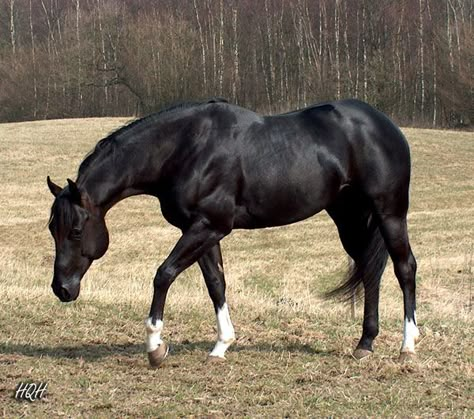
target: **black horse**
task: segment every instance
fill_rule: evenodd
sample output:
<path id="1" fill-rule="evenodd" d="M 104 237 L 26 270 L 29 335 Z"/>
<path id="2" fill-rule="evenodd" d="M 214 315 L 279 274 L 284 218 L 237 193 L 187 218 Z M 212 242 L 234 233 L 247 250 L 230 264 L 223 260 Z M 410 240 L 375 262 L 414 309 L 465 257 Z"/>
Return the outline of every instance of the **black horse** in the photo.
<path id="1" fill-rule="evenodd" d="M 263 116 L 218 99 L 205 102 L 181 104 L 131 123 L 101 140 L 80 165 L 76 182 L 68 179 L 68 185 L 62 189 L 48 178 L 49 188 L 56 198 L 52 207 L 49 227 L 55 241 L 56 255 L 52 288 L 61 301 L 68 302 L 78 298 L 81 279 L 93 261 L 103 256 L 108 247 L 108 233 L 104 219 L 106 212 L 119 201 L 132 195 L 147 194 L 159 198 L 164 218 L 183 232 L 170 254 L 159 268 L 154 279 L 154 293 L 149 316 L 146 321 L 148 354 L 151 366 L 158 366 L 167 355 L 168 347 L 161 339 L 164 306 L 168 289 L 178 275 L 195 262 L 199 264 L 217 315 L 218 339 L 209 359 L 223 359 L 225 352 L 235 337 L 225 298 L 225 284 L 221 251 L 219 242 L 234 229 L 254 229 L 290 224 L 307 218 L 325 209 L 336 224 L 343 246 L 354 262 L 347 279 L 335 292 L 350 295 L 363 283 L 365 294 L 363 332 L 354 354 L 357 359 L 369 355 L 378 332 L 378 313 L 380 281 L 389 253 L 404 297 L 404 332 L 401 357 L 413 354 L 418 333 L 415 312 L 415 284 L 416 262 L 409 244 L 406 219 L 409 202 L 410 158 L 409 147 L 402 133 L 387 116 L 361 101 L 347 100 L 322 104 L 275 116 Z"/>

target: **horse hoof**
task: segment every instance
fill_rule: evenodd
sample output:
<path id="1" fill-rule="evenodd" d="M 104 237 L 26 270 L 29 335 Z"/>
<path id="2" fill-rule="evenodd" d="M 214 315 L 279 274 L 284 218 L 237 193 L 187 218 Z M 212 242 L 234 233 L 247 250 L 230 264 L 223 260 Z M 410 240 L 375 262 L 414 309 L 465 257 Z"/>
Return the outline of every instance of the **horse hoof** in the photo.
<path id="1" fill-rule="evenodd" d="M 373 352 L 369 350 L 361 348 L 356 348 L 353 353 L 353 357 L 358 360 L 360 360 L 369 356 L 372 355 Z"/>
<path id="2" fill-rule="evenodd" d="M 412 362 L 416 360 L 416 354 L 413 352 L 401 352 L 399 358 L 399 362 L 402 363 Z"/>
<path id="3" fill-rule="evenodd" d="M 148 357 L 150 365 L 153 368 L 157 368 L 161 366 L 165 360 L 169 352 L 169 347 L 164 341 L 158 348 L 151 352 L 148 352 Z"/>
<path id="4" fill-rule="evenodd" d="M 206 360 L 206 363 L 222 363 L 226 362 L 226 359 L 223 357 L 216 356 L 210 355 L 209 354 Z"/>

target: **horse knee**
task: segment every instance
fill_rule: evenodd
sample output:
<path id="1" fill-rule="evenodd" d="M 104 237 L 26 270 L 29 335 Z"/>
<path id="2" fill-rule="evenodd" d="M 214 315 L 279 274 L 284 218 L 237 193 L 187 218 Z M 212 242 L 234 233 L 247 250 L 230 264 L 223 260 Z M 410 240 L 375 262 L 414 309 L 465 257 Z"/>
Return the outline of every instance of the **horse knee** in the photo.
<path id="1" fill-rule="evenodd" d="M 174 280 L 176 276 L 176 273 L 174 269 L 170 267 L 166 267 L 160 266 L 157 271 L 154 280 L 153 284 L 155 289 L 168 289 L 171 284 Z"/>

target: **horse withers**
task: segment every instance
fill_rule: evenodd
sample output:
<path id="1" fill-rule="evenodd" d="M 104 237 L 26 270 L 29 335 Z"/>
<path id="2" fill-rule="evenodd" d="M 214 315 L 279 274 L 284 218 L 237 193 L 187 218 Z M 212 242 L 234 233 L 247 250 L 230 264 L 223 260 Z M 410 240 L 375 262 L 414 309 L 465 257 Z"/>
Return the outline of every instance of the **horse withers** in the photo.
<path id="1" fill-rule="evenodd" d="M 108 210 L 119 201 L 132 195 L 147 194 L 159 199 L 164 218 L 182 231 L 182 235 L 169 255 L 158 269 L 154 281 L 154 291 L 149 316 L 146 320 L 146 343 L 150 364 L 158 367 L 168 354 L 168 346 L 162 339 L 164 306 L 168 289 L 179 274 L 194 263 L 198 262 L 216 312 L 218 333 L 217 342 L 208 359 L 224 359 L 226 351 L 235 338 L 225 295 L 225 283 L 220 241 L 234 229 L 255 229 L 295 223 L 325 209 L 336 224 L 343 247 L 354 262 L 346 281 L 332 293 L 351 296 L 362 283 L 364 290 L 364 315 L 362 336 L 354 352 L 355 358 L 362 358 L 373 352 L 373 341 L 378 333 L 378 315 L 380 280 L 389 254 L 393 261 L 395 273 L 403 293 L 404 309 L 404 325 L 401 358 L 414 354 L 418 331 L 415 312 L 415 285 L 416 263 L 409 244 L 406 219 L 409 201 L 410 157 L 408 144 L 400 130 L 387 116 L 359 100 L 346 100 L 316 105 L 282 115 L 264 116 L 221 100 L 212 101 L 182 104 L 130 123 L 100 141 L 80 165 L 76 181 L 69 180 L 63 189 L 48 179 L 49 188 L 55 197 L 49 227 L 55 241 L 56 251 L 52 289 L 62 302 L 78 298 L 81 280 L 93 261 L 104 255 L 108 246 L 108 233 L 104 218 Z"/>

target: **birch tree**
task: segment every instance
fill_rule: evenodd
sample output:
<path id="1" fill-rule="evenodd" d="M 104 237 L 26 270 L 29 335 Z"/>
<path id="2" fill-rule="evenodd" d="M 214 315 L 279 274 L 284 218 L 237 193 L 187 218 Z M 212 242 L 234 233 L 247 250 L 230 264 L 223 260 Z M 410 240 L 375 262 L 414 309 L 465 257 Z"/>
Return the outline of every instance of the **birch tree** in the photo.
<path id="1" fill-rule="evenodd" d="M 335 3 L 334 15 L 335 35 L 335 56 L 336 78 L 336 98 L 339 99 L 341 98 L 341 75 L 340 71 L 339 52 L 340 25 L 339 20 L 340 22 L 339 15 L 339 6 L 340 0 L 336 0 Z"/>
<path id="2" fill-rule="evenodd" d="M 16 39 L 15 20 L 14 16 L 15 12 L 15 0 L 10 0 L 10 5 L 9 3 L 10 9 L 10 39 L 13 57 L 15 57 L 16 53 Z"/>
<path id="3" fill-rule="evenodd" d="M 419 44 L 420 66 L 420 77 L 421 101 L 420 105 L 421 119 L 424 120 L 425 98 L 425 76 L 424 53 L 424 33 L 423 10 L 423 0 L 419 0 Z"/>
<path id="4" fill-rule="evenodd" d="M 75 0 L 76 16 L 76 31 L 77 53 L 77 89 L 79 112 L 82 112 L 83 107 L 82 84 L 82 64 L 81 47 L 80 24 L 80 0 Z"/>
<path id="5" fill-rule="evenodd" d="M 207 87 L 208 83 L 206 66 L 207 68 L 206 52 L 206 48 L 205 46 L 203 30 L 196 0 L 193 0 L 194 9 L 195 11 L 195 15 L 198 27 L 200 41 L 201 49 L 202 69 L 203 79 L 204 91 L 207 92 Z"/>
<path id="6" fill-rule="evenodd" d="M 38 115 L 38 96 L 37 75 L 36 52 L 34 32 L 33 21 L 32 4 L 32 0 L 29 0 L 29 26 L 30 30 L 31 50 L 32 63 L 33 75 L 33 90 L 34 100 L 33 117 L 36 119 Z"/>
<path id="7" fill-rule="evenodd" d="M 238 28 L 238 9 L 233 7 L 232 12 L 232 18 L 233 40 L 233 68 L 232 91 L 232 97 L 234 101 L 237 101 L 237 91 L 240 86 L 239 63 L 239 51 Z"/>

